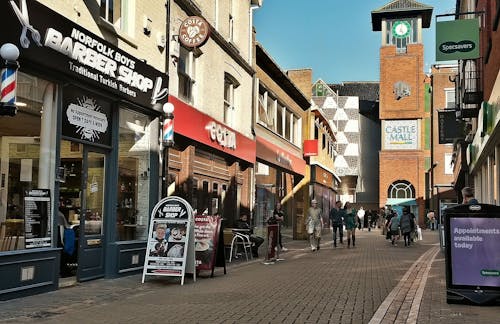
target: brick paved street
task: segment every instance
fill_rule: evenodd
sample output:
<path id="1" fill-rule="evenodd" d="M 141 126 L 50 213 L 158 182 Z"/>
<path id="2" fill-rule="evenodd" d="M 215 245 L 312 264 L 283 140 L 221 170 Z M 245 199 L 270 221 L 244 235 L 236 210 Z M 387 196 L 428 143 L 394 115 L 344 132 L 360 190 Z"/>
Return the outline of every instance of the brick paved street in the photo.
<path id="1" fill-rule="evenodd" d="M 439 250 L 437 232 L 424 232 L 424 240 L 409 248 L 402 246 L 392 247 L 377 230 L 371 232 L 365 231 L 357 233 L 356 249 L 342 247 L 332 249 L 330 236 L 324 237 L 322 249 L 314 253 L 308 250 L 306 241 L 291 241 L 286 244 L 290 250 L 282 255 L 285 260 L 272 265 L 264 265 L 260 260 L 229 264 L 227 276 L 222 274 L 222 269 L 217 269 L 214 279 L 204 275 L 195 283 L 188 277 L 181 287 L 177 280 L 148 278 L 145 284 L 140 283 L 141 277 L 137 275 L 113 280 L 98 280 L 40 295 L 0 303 L 1 322 L 84 323 L 369 323 L 456 323 L 463 320 L 469 323 L 498 323 L 500 307 L 447 305 L 445 293 L 444 256 Z"/>

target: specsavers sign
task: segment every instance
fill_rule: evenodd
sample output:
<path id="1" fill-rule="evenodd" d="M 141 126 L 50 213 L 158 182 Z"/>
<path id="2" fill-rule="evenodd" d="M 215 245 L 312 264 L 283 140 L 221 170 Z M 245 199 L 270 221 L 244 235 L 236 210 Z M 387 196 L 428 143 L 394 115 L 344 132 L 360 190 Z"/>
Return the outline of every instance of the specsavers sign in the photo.
<path id="1" fill-rule="evenodd" d="M 436 61 L 443 61 L 479 58 L 479 19 L 461 19 L 459 20 L 436 22 Z"/>
<path id="2" fill-rule="evenodd" d="M 383 129 L 383 136 L 384 140 L 383 145 L 383 149 L 390 150 L 414 150 L 418 149 L 419 125 L 418 120 L 385 120 L 382 125 Z"/>
<path id="3" fill-rule="evenodd" d="M 31 0 L 11 1 L 0 1 L 0 17 L 3 26 L 9 26 L 0 33 L 0 43 L 14 43 L 20 50 L 20 56 L 21 66 L 31 65 L 36 68 L 40 68 L 46 71 L 58 71 L 68 75 L 72 78 L 86 82 L 104 90 L 109 91 L 125 99 L 141 105 L 146 106 L 162 101 L 166 101 L 168 79 L 166 75 L 125 52 L 46 7 L 36 1 Z"/>

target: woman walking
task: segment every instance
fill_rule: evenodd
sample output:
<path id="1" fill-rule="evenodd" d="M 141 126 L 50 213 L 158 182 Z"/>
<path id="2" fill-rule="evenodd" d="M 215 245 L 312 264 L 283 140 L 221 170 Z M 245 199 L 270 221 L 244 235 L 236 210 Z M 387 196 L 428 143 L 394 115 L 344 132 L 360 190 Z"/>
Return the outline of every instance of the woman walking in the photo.
<path id="1" fill-rule="evenodd" d="M 314 198 L 311 202 L 311 206 L 308 211 L 308 217 L 306 225 L 311 247 L 311 249 L 313 252 L 320 249 L 320 244 L 322 225 L 321 209 L 317 207 L 317 202 Z"/>
<path id="2" fill-rule="evenodd" d="M 403 208 L 403 213 L 400 220 L 400 224 L 401 232 L 402 232 L 405 244 L 405 247 L 409 247 L 410 245 L 411 240 L 410 235 L 412 231 L 412 221 L 410 212 L 409 207 L 405 206 Z"/>
<path id="3" fill-rule="evenodd" d="M 355 246 L 355 242 L 356 220 L 357 215 L 356 211 L 350 206 L 352 205 L 348 202 L 346 202 L 344 206 L 343 212 L 344 222 L 346 227 L 347 235 L 348 248 L 350 248 L 351 240 L 352 237 L 352 244 L 354 248 Z"/>

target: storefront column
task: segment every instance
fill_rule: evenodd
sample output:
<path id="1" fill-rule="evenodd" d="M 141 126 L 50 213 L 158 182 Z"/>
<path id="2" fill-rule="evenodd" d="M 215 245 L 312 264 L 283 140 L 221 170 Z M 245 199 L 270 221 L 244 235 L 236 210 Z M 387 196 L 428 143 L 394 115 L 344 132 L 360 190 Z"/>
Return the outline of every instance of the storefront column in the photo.
<path id="1" fill-rule="evenodd" d="M 40 143 L 39 170 L 46 170 L 43 172 L 38 172 L 38 188 L 45 189 L 50 189 L 50 184 L 51 174 L 55 170 L 46 167 L 50 165 L 51 160 L 51 156 L 55 150 L 51 150 L 51 143 L 55 143 L 55 140 L 53 141 L 54 128 L 52 126 L 52 122 L 54 114 L 54 84 L 48 83 L 44 91 L 43 102 L 43 111 L 41 120 Z"/>

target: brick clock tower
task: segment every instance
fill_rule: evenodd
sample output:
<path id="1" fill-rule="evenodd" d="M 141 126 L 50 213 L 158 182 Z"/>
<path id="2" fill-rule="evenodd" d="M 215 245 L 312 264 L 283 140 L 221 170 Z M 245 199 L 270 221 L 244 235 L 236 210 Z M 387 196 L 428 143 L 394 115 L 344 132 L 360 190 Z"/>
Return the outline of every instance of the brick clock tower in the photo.
<path id="1" fill-rule="evenodd" d="M 409 206 L 418 219 L 418 223 L 422 226 L 424 222 L 425 206 L 425 174 L 429 168 L 430 160 L 430 90 L 426 82 L 424 70 L 424 47 L 422 37 L 422 29 L 430 26 L 433 8 L 419 2 L 408 0 L 395 0 L 371 13 L 373 31 L 381 31 L 380 71 L 379 117 L 381 121 L 381 144 L 379 172 L 379 203 L 381 207 L 388 205 L 400 213 L 404 206 Z"/>

